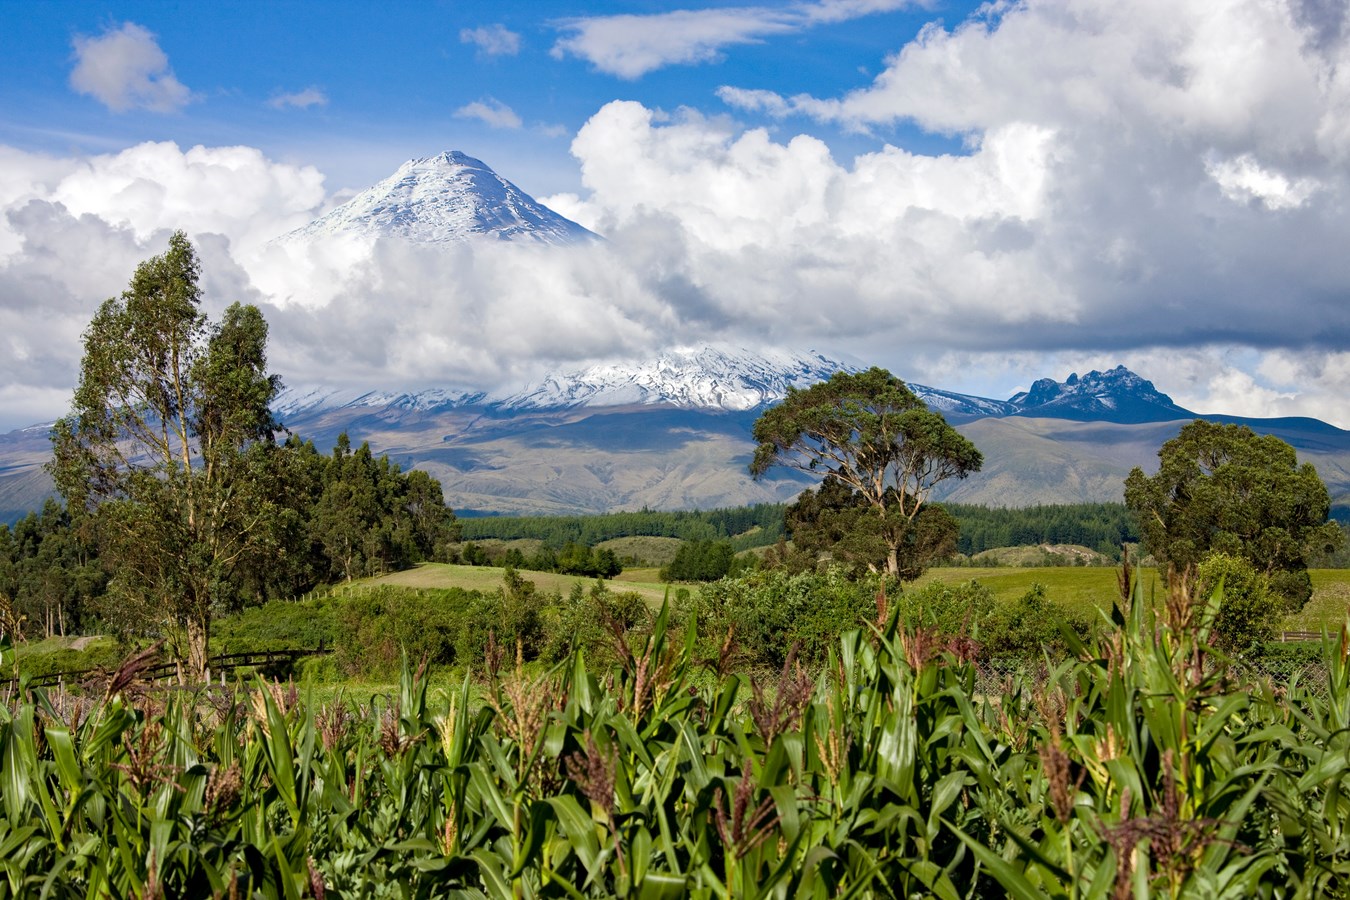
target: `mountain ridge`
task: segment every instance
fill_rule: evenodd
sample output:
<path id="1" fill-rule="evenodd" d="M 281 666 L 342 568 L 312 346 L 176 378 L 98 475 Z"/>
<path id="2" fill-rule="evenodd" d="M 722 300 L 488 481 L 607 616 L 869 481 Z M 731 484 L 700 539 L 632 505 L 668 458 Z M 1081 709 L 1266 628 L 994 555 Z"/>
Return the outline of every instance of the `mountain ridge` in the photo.
<path id="1" fill-rule="evenodd" d="M 404 466 L 424 469 L 439 480 L 451 507 L 507 514 L 565 514 L 637 509 L 711 508 L 790 500 L 813 481 L 787 469 L 753 481 L 746 470 L 755 446 L 750 430 L 763 407 L 791 387 L 828 377 L 836 367 L 859 368 L 817 352 L 753 354 L 724 347 L 685 349 L 635 367 L 601 366 L 540 380 L 526 389 L 493 393 L 444 389 L 413 392 L 291 389 L 277 408 L 285 427 L 326 448 L 344 431 Z M 985 453 L 985 469 L 963 481 L 943 484 L 939 499 L 999 506 L 1122 500 L 1124 475 L 1134 466 L 1156 470 L 1158 448 L 1196 415 L 1178 406 L 1146 380 L 1120 367 L 1045 384 L 1002 401 L 912 384 L 917 395 L 945 415 Z M 1350 433 L 1320 420 L 1293 417 L 1265 420 L 1228 416 L 1203 417 L 1243 424 L 1291 443 L 1304 461 L 1314 462 L 1341 511 L 1350 506 Z M 0 435 L 0 522 L 37 507 L 52 488 L 41 467 L 51 453 L 45 427 L 34 427 Z M 1135 400 L 1173 418 L 1150 421 L 1110 421 L 1110 414 L 1138 418 Z"/>

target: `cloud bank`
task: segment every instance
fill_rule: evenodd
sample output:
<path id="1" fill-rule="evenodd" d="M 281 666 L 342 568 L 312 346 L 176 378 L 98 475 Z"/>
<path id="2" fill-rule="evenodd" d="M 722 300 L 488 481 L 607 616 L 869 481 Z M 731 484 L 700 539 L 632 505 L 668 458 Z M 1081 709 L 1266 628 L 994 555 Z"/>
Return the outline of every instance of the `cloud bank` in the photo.
<path id="1" fill-rule="evenodd" d="M 1038 377 L 1127 364 L 1197 411 L 1259 415 L 1313 415 L 1350 428 L 1350 257 L 1342 248 L 1350 226 L 1350 59 L 1344 26 L 1312 4 L 1158 2 L 1132 7 L 1087 0 L 1072 8 L 1030 0 L 946 31 L 935 26 L 897 52 L 874 82 L 840 98 L 780 97 L 751 84 L 721 93 L 742 108 L 784 117 L 773 131 L 689 110 L 666 112 L 619 100 L 599 109 L 572 142 L 585 190 L 542 200 L 609 239 L 603 244 L 570 251 L 499 244 L 434 249 L 381 242 L 282 247 L 266 241 L 309 221 L 328 204 L 318 171 L 272 162 L 256 150 L 145 144 L 111 156 L 56 160 L 0 148 L 0 384 L 16 385 L 0 401 L 20 423 L 71 387 L 79 356 L 78 336 L 99 301 L 123 289 L 137 261 L 162 250 L 170 229 L 185 227 L 202 249 L 210 303 L 249 300 L 263 304 L 273 328 L 273 364 L 292 383 L 489 389 L 564 368 L 708 341 L 844 352 L 925 384 L 1004 397 Z M 818 120 L 881 133 L 901 120 L 963 137 L 965 152 L 927 156 L 892 145 L 843 161 L 818 138 L 785 127 Z"/>

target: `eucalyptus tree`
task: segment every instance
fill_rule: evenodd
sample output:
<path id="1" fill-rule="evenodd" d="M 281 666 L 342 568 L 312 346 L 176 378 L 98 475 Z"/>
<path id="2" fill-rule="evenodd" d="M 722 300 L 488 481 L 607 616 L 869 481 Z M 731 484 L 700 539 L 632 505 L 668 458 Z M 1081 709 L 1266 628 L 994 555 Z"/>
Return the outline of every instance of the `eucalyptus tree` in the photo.
<path id="1" fill-rule="evenodd" d="M 895 577 L 915 577 L 925 561 L 915 556 L 933 543 L 924 537 L 920 519 L 936 485 L 951 478 L 962 479 L 982 468 L 982 453 L 939 414 L 932 411 L 899 379 L 880 367 L 857 373 L 840 372 L 806 389 L 789 388 L 785 401 L 761 414 L 752 431 L 758 445 L 749 470 L 758 479 L 776 464 L 830 477 L 849 494 L 848 504 L 864 506 L 871 514 L 851 519 L 848 531 L 876 541 L 883 552 L 885 571 Z"/>
<path id="2" fill-rule="evenodd" d="M 239 572 L 278 551 L 276 529 L 281 492 L 272 483 L 275 422 L 270 409 L 280 380 L 266 371 L 267 322 L 255 306 L 232 304 L 214 325 L 201 309 L 200 262 L 188 238 L 180 231 L 170 238 L 167 252 L 139 264 L 123 295 L 104 301 L 85 332 L 80 377 L 71 412 L 53 430 L 54 458 L 48 467 L 69 507 L 95 516 L 104 557 L 112 571 L 109 608 L 128 628 L 165 634 L 194 673 L 206 669 L 212 615 L 233 603 Z"/>

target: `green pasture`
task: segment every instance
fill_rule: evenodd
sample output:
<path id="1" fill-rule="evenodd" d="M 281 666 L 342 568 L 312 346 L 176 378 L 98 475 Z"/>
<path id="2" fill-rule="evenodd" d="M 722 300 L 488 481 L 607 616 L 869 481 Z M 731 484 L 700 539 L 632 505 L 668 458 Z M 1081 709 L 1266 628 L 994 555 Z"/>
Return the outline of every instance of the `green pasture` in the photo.
<path id="1" fill-rule="evenodd" d="M 505 568 L 486 566 L 480 567 L 434 563 L 426 563 L 410 569 L 333 588 L 332 595 L 340 597 L 346 591 L 360 590 L 365 586 L 391 585 L 427 589 L 459 587 L 468 590 L 490 591 L 502 586 Z M 656 569 L 628 571 L 610 582 L 612 589 L 637 592 L 647 601 L 658 605 L 665 596 L 667 586 L 658 582 Z M 535 584 L 538 591 L 568 594 L 579 583 L 585 590 L 595 583 L 595 578 L 521 570 L 519 575 Z M 629 580 L 635 572 L 651 580 Z"/>
<path id="2" fill-rule="evenodd" d="M 1048 598 L 1068 609 L 1086 613 L 1093 608 L 1108 608 L 1118 595 L 1119 569 L 1106 567 L 1054 567 L 998 568 L 941 567 L 928 570 L 915 584 L 916 588 L 932 582 L 954 584 L 975 580 L 991 589 L 998 601 L 1010 601 L 1024 595 L 1037 583 L 1044 587 Z M 1310 573 L 1314 590 L 1313 597 L 1302 611 L 1286 617 L 1280 630 L 1303 631 L 1337 630 L 1350 612 L 1350 569 L 1312 569 Z M 1145 597 L 1162 596 L 1165 586 L 1159 573 L 1153 569 L 1139 569 L 1136 576 L 1142 581 Z"/>
<path id="3" fill-rule="evenodd" d="M 1088 614 L 1093 608 L 1108 608 L 1117 596 L 1119 569 L 1107 567 L 1026 567 L 994 568 L 940 567 L 929 570 L 912 587 L 920 587 L 933 581 L 952 584 L 975 580 L 991 589 L 998 601 L 1016 600 L 1038 584 L 1044 586 L 1048 598 L 1066 608 Z M 416 588 L 459 588 L 487 591 L 500 587 L 505 570 L 495 567 L 476 567 L 429 563 L 404 571 L 331 589 L 335 597 L 347 590 L 358 590 L 363 585 L 390 584 Z M 1315 594 L 1305 609 L 1286 618 L 1282 630 L 1335 630 L 1344 622 L 1350 607 L 1350 569 L 1316 569 L 1311 571 Z M 660 582 L 658 568 L 628 569 L 610 583 L 613 590 L 635 591 L 654 604 L 660 604 L 670 586 Z M 535 583 L 539 590 L 567 594 L 577 582 L 588 589 L 595 579 L 578 576 L 522 571 L 520 575 Z M 1164 589 L 1159 573 L 1151 568 L 1138 571 L 1146 596 L 1161 596 Z M 697 585 L 685 587 L 696 592 Z"/>

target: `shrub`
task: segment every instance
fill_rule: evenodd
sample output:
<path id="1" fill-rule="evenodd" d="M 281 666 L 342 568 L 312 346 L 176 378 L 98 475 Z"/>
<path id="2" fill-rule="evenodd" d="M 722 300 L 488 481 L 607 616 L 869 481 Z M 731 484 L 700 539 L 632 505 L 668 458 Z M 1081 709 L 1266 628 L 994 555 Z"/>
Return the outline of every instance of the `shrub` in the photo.
<path id="1" fill-rule="evenodd" d="M 1217 552 L 1209 556 L 1197 569 L 1197 589 L 1200 600 L 1208 599 L 1216 590 L 1221 592 L 1220 604 L 1213 626 L 1213 643 L 1219 650 L 1230 654 L 1248 654 L 1257 644 L 1272 639 L 1287 606 L 1283 597 L 1275 592 L 1269 578 L 1256 570 L 1247 559 Z"/>
<path id="2" fill-rule="evenodd" d="M 334 644 L 336 664 L 348 676 L 379 679 L 390 678 L 397 674 L 404 652 L 414 665 L 424 657 L 431 664 L 447 665 L 455 662 L 457 646 L 466 623 L 466 615 L 482 595 L 478 592 L 456 588 L 430 591 L 384 586 L 352 596 L 339 606 L 336 617 L 338 628 Z"/>
<path id="3" fill-rule="evenodd" d="M 705 585 L 691 606 L 690 624 L 696 627 L 706 644 L 720 646 L 729 627 L 749 665 L 781 667 L 791 646 L 800 641 L 802 660 L 821 662 L 839 635 L 877 617 L 876 596 L 882 584 L 879 577 L 865 577 L 853 582 L 835 567 L 820 573 L 791 574 L 781 569 L 760 570 Z"/>
<path id="4" fill-rule="evenodd" d="M 723 578 L 731 572 L 735 557 L 730 541 L 695 540 L 682 543 L 676 553 L 675 560 L 661 569 L 660 578 L 666 582 L 710 582 Z"/>
<path id="5" fill-rule="evenodd" d="M 1052 657 L 1063 656 L 1067 649 L 1060 623 L 1066 624 L 1080 637 L 1085 637 L 1092 631 L 1092 624 L 1049 599 L 1042 584 L 1033 584 L 1032 588 L 1018 600 L 998 606 L 986 619 L 980 636 L 987 655 L 992 657 L 1009 656 L 1034 659 L 1049 653 Z"/>
<path id="6" fill-rule="evenodd" d="M 273 600 L 259 606 L 249 607 L 236 614 L 215 619 L 212 628 L 212 652 L 217 653 L 240 652 L 253 650 L 333 647 L 338 631 L 338 609 L 342 601 L 330 598 L 303 601 Z"/>
<path id="7" fill-rule="evenodd" d="M 616 632 L 626 639 L 630 633 L 645 634 L 652 624 L 651 612 L 642 596 L 635 592 L 613 592 L 602 580 L 597 580 L 587 592 L 580 584 L 574 585 L 568 597 L 560 600 L 546 611 L 547 624 L 541 658 L 554 662 L 564 659 L 576 649 L 584 651 L 588 659 L 599 664 L 607 664 L 615 661 Z"/>
<path id="8" fill-rule="evenodd" d="M 921 624 L 933 626 L 946 635 L 970 635 L 977 630 L 993 611 L 995 604 L 992 590 L 975 580 L 954 585 L 935 582 L 918 589 L 903 593 L 896 602 L 900 614 L 910 626 Z"/>

